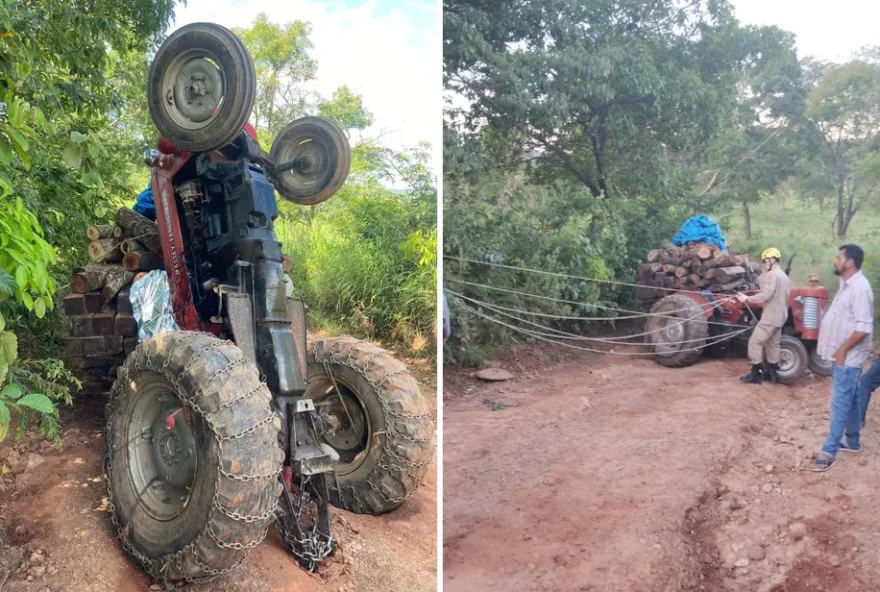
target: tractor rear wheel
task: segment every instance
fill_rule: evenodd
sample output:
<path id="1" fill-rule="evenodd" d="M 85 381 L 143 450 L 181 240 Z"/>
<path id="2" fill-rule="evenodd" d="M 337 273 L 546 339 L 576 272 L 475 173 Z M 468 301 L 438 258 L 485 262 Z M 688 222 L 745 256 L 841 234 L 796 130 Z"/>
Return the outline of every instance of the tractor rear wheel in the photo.
<path id="1" fill-rule="evenodd" d="M 683 367 L 691 365 L 699 360 L 708 335 L 708 323 L 703 310 L 694 300 L 680 294 L 672 294 L 663 298 L 652 307 L 650 316 L 646 324 L 647 340 L 656 361 L 662 365 L 669 367 Z"/>
<path id="2" fill-rule="evenodd" d="M 402 364 L 389 353 L 367 342 L 345 337 L 316 341 L 310 348 L 308 359 L 309 382 L 307 395 L 315 400 L 316 407 L 327 428 L 322 440 L 336 450 L 340 457 L 335 476 L 329 477 L 331 503 L 353 512 L 376 515 L 394 510 L 417 490 L 433 459 L 435 439 L 433 418 L 426 398 L 422 396 L 417 383 Z"/>
<path id="3" fill-rule="evenodd" d="M 107 409 L 108 418 L 105 472 L 112 519 L 125 549 L 154 577 L 169 580 L 208 581 L 239 566 L 252 548 L 263 540 L 276 515 L 276 506 L 282 486 L 279 478 L 284 455 L 279 443 L 280 421 L 272 407 L 271 394 L 261 381 L 257 368 L 235 345 L 206 333 L 182 332 L 164 333 L 140 343 L 119 371 Z"/>
<path id="4" fill-rule="evenodd" d="M 833 363 L 832 361 L 823 359 L 818 353 L 815 345 L 809 349 L 809 370 L 815 375 L 823 377 L 828 377 L 832 375 L 832 369 Z"/>
<path id="5" fill-rule="evenodd" d="M 788 335 L 782 335 L 780 343 L 780 358 L 778 374 L 779 381 L 784 384 L 790 384 L 805 374 L 809 365 L 809 361 L 810 357 L 803 342 L 796 338 Z"/>

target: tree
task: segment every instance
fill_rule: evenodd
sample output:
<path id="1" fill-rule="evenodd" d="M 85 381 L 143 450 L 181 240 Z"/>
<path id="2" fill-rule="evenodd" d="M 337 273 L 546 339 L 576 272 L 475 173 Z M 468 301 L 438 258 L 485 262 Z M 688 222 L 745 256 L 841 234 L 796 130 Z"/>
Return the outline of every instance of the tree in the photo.
<path id="1" fill-rule="evenodd" d="M 233 32 L 244 42 L 254 62 L 258 82 L 256 99 L 253 116 L 255 128 L 267 146 L 278 132 L 292 120 L 305 114 L 316 100 L 312 94 L 305 89 L 305 83 L 314 79 L 317 63 L 309 56 L 308 51 L 312 46 L 309 36 L 311 25 L 303 21 L 293 21 L 283 26 L 270 22 L 267 14 L 260 12 L 250 28 L 234 28 Z"/>
<path id="2" fill-rule="evenodd" d="M 837 237 L 844 238 L 856 214 L 880 196 L 880 62 L 868 52 L 861 58 L 839 65 L 825 65 L 816 85 L 811 89 L 807 101 L 807 114 L 821 143 L 821 149 L 816 159 L 809 163 L 810 168 L 801 180 L 801 188 L 806 194 L 817 195 L 832 190 L 836 200 L 836 213 L 833 223 Z"/>
<path id="3" fill-rule="evenodd" d="M 507 136 L 521 162 L 523 152 L 541 152 L 539 163 L 548 177 L 570 175 L 588 188 L 594 197 L 621 197 L 660 192 L 669 176 L 667 156 L 705 145 L 731 107 L 736 73 L 728 39 L 737 26 L 726 2 L 645 2 L 641 0 L 543 1 L 527 0 L 505 3 L 446 1 L 445 28 L 446 88 L 463 96 L 471 104 L 462 117 L 471 132 L 484 125 Z"/>

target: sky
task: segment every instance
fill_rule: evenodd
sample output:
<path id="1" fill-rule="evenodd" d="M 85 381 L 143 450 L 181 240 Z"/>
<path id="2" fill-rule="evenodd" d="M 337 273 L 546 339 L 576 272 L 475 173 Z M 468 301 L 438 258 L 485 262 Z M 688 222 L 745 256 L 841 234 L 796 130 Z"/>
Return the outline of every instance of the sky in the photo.
<path id="1" fill-rule="evenodd" d="M 259 12 L 265 12 L 271 21 L 281 24 L 297 20 L 310 22 L 312 26 L 310 38 L 314 47 L 310 54 L 319 64 L 314 89 L 329 98 L 334 90 L 344 84 L 363 95 L 366 108 L 373 113 L 375 124 L 364 133 L 370 137 L 380 137 L 384 146 L 397 149 L 411 147 L 422 141 L 431 142 L 436 163 L 441 144 L 440 101 L 441 70 L 440 5 L 439 0 L 287 0 L 276 2 L 248 0 L 188 0 L 187 6 L 177 6 L 175 22 L 169 32 L 192 22 L 214 22 L 227 27 L 248 27 Z"/>
<path id="2" fill-rule="evenodd" d="M 774 25 L 795 34 L 799 57 L 814 56 L 823 60 L 842 62 L 850 58 L 854 52 L 868 45 L 880 45 L 880 3 L 875 0 L 757 0 L 731 0 L 738 18 L 743 24 Z"/>

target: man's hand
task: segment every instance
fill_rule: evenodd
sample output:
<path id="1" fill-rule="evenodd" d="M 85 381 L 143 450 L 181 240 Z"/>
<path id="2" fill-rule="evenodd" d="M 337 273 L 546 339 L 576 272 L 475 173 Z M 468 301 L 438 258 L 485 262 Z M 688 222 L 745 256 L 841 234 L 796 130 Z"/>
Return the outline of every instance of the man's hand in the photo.
<path id="1" fill-rule="evenodd" d="M 745 303 L 748 299 L 748 297 L 740 292 L 738 292 L 735 297 L 740 303 Z"/>
<path id="2" fill-rule="evenodd" d="M 834 359 L 835 363 L 839 366 L 844 366 L 848 352 L 844 348 L 840 348 L 834 355 Z"/>

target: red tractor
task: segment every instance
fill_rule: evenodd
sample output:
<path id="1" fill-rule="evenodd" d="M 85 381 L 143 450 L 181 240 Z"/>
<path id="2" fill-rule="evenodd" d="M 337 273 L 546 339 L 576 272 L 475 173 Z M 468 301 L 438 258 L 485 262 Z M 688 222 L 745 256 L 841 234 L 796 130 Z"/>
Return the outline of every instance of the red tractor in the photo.
<path id="1" fill-rule="evenodd" d="M 705 352 L 719 357 L 727 350 L 743 346 L 750 332 L 746 329 L 756 326 L 764 307 L 760 304 L 743 304 L 728 294 L 718 294 L 707 291 L 680 291 L 671 293 L 654 304 L 646 325 L 647 340 L 657 362 L 667 367 L 683 367 L 696 363 Z M 828 301 L 828 290 L 819 284 L 818 276 L 811 275 L 809 287 L 791 287 L 789 301 L 789 315 L 783 330 L 780 365 L 778 374 L 781 382 L 790 383 L 802 376 L 808 368 L 817 375 L 830 376 L 831 364 L 818 356 L 816 351 L 820 322 Z M 747 295 L 756 295 L 759 291 L 747 291 Z"/>
<path id="2" fill-rule="evenodd" d="M 306 306 L 291 293 L 284 273 L 285 257 L 272 227 L 278 215 L 275 193 L 296 204 L 310 206 L 330 198 L 345 182 L 351 159 L 347 137 L 331 122 L 314 116 L 297 119 L 279 132 L 268 154 L 244 128 L 255 104 L 255 68 L 242 42 L 228 29 L 209 23 L 196 23 L 177 30 L 159 48 L 151 65 L 148 93 L 150 114 L 161 136 L 156 150 L 148 152 L 161 246 L 174 320 L 181 330 L 160 333 L 140 341 L 118 370 L 107 411 L 105 471 L 112 517 L 123 546 L 158 580 L 206 581 L 231 571 L 275 524 L 287 549 L 310 571 L 334 550 L 329 503 L 360 513 L 377 514 L 394 510 L 415 492 L 433 459 L 434 425 L 428 402 L 403 364 L 373 344 L 349 338 L 323 339 L 310 344 L 306 335 Z"/>

